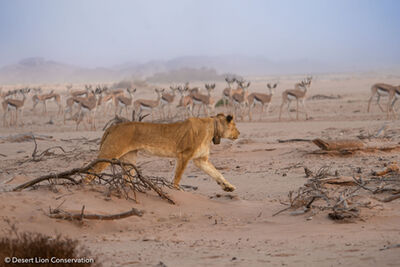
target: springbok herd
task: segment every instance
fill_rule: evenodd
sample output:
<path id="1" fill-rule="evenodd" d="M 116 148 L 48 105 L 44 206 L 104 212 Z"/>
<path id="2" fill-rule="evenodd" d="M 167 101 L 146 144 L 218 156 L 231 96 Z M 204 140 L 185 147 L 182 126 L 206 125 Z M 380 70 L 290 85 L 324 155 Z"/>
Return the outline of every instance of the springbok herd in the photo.
<path id="1" fill-rule="evenodd" d="M 242 79 L 226 77 L 227 87 L 223 90 L 221 99 L 216 104 L 211 94 L 215 88 L 215 84 L 205 84 L 206 94 L 201 93 L 200 88 L 196 87 L 190 88 L 189 84 L 170 86 L 170 90 L 162 89 L 155 89 L 156 97 L 152 99 L 133 99 L 137 90 L 129 88 L 125 89 L 111 89 L 105 85 L 99 86 L 86 85 L 83 90 L 73 90 L 72 85 L 68 85 L 63 95 L 54 92 L 54 90 L 44 93 L 41 88 L 26 88 L 4 91 L 0 87 L 0 96 L 3 113 L 3 127 L 18 126 L 18 117 L 21 123 L 27 95 L 31 94 L 32 104 L 31 111 L 35 113 L 38 103 L 43 107 L 43 115 L 47 115 L 47 103 L 53 101 L 58 107 L 57 116 L 63 116 L 64 125 L 67 120 L 75 120 L 77 131 L 81 122 L 90 125 L 91 131 L 96 129 L 95 120 L 97 114 L 116 114 L 120 115 L 123 110 L 129 115 L 129 109 L 133 110 L 138 114 L 151 114 L 151 121 L 155 120 L 155 112 L 159 114 L 158 119 L 162 121 L 179 118 L 184 119 L 191 116 L 209 115 L 215 114 L 214 110 L 216 106 L 223 106 L 227 112 L 242 120 L 247 116 L 251 122 L 256 105 L 260 106 L 259 119 L 261 120 L 265 112 L 268 113 L 270 104 L 278 82 L 266 85 L 270 93 L 249 93 L 250 82 Z M 387 114 L 388 119 L 397 117 L 394 106 L 400 95 L 400 86 L 394 86 L 382 83 L 377 83 L 372 86 L 367 110 L 369 113 L 372 100 L 376 97 L 376 101 L 380 109 Z M 308 114 L 305 103 L 307 91 L 311 87 L 312 77 L 307 77 L 290 89 L 284 90 L 282 94 L 282 101 L 279 111 L 279 121 L 282 116 L 282 111 L 285 105 L 290 118 L 290 105 L 292 101 L 296 101 L 296 119 L 299 120 L 299 102 L 302 107 L 306 119 L 308 119 Z M 385 111 L 380 103 L 380 97 L 389 97 Z M 177 92 L 180 97 L 178 104 L 173 107 Z"/>

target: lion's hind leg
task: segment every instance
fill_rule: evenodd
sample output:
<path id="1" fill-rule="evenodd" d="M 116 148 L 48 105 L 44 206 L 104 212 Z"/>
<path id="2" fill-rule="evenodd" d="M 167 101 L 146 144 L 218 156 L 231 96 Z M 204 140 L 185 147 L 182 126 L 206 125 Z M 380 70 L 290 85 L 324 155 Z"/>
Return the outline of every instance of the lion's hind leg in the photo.
<path id="1" fill-rule="evenodd" d="M 97 162 L 89 171 L 89 172 L 97 174 L 101 172 L 108 167 L 109 163 L 107 162 Z M 96 178 L 96 176 L 92 174 L 88 174 L 84 179 L 84 181 L 87 185 L 88 184 L 93 181 L 92 180 Z M 104 159 L 106 158 L 99 157 L 97 158 Z"/>
<path id="2" fill-rule="evenodd" d="M 104 147 L 106 147 L 106 145 L 102 145 L 103 149 L 101 149 L 99 154 L 97 158 L 100 159 L 110 159 L 108 160 L 115 159 L 119 159 L 124 155 L 126 154 L 126 151 L 120 150 L 114 151 L 110 151 Z M 105 169 L 107 168 L 110 163 L 106 162 L 97 162 L 89 171 L 96 174 L 97 174 L 101 172 Z M 88 174 L 85 178 L 85 183 L 90 183 L 97 176 L 90 174 Z"/>
<path id="3" fill-rule="evenodd" d="M 184 171 L 190 159 L 190 154 L 184 153 L 182 153 L 177 159 L 175 173 L 173 184 L 176 189 L 180 189 L 179 184 L 182 177 Z"/>
<path id="4" fill-rule="evenodd" d="M 231 192 L 235 190 L 236 188 L 226 180 L 220 172 L 210 163 L 206 157 L 201 157 L 203 158 L 199 158 L 193 159 L 194 164 L 199 168 L 209 175 L 221 186 L 224 191 Z"/>
<path id="5" fill-rule="evenodd" d="M 131 151 L 123 155 L 120 159 L 123 163 L 126 163 L 134 165 L 136 164 L 137 155 L 138 151 L 136 150 L 132 151 Z M 131 182 L 130 176 L 134 176 L 136 172 L 134 171 L 136 170 L 133 169 L 129 170 L 129 175 L 124 175 L 124 179 L 129 183 Z"/>

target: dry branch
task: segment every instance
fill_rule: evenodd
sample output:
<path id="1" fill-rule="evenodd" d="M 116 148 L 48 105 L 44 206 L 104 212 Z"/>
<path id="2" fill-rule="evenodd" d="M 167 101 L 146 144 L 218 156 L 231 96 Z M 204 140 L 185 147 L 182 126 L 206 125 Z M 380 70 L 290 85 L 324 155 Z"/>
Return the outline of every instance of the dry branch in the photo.
<path id="1" fill-rule="evenodd" d="M 364 143 L 358 140 L 335 140 L 329 141 L 317 138 L 317 139 L 312 140 L 312 142 L 323 150 L 328 151 L 336 150 L 353 149 L 360 149 L 364 147 Z"/>
<path id="2" fill-rule="evenodd" d="M 115 116 L 115 117 L 107 122 L 103 128 L 103 131 L 108 128 L 114 125 L 125 122 L 129 122 L 130 120 L 120 116 L 116 115 Z"/>
<path id="3" fill-rule="evenodd" d="M 135 110 L 133 110 L 132 113 L 132 119 L 130 120 L 126 118 L 117 115 L 116 114 L 114 118 L 107 122 L 103 128 L 103 131 L 108 128 L 112 126 L 120 123 L 133 121 L 137 121 L 141 122 L 144 118 L 150 115 L 151 114 L 148 114 L 142 115 L 140 112 L 136 118 Z"/>
<path id="4" fill-rule="evenodd" d="M 318 94 L 313 96 L 309 99 L 315 100 L 319 100 L 330 99 L 328 100 L 336 99 L 340 99 L 343 97 L 339 95 L 334 96 L 336 95 L 328 95 Z"/>
<path id="5" fill-rule="evenodd" d="M 0 143 L 3 143 L 8 142 L 6 143 L 13 142 L 21 142 L 30 141 L 32 138 L 33 134 L 31 133 L 23 133 L 21 134 L 11 135 L 7 137 L 0 137 Z M 52 136 L 44 135 L 40 135 L 36 134 L 36 139 L 39 140 L 53 140 L 53 138 Z"/>
<path id="6" fill-rule="evenodd" d="M 378 178 L 372 175 L 369 179 L 353 176 L 341 176 L 330 174 L 330 166 L 322 166 L 319 170 L 314 172 L 306 167 L 304 167 L 306 175 L 309 177 L 308 181 L 296 191 L 290 191 L 288 195 L 289 206 L 273 214 L 274 216 L 288 210 L 294 210 L 290 215 L 296 215 L 303 214 L 312 210 L 314 214 L 320 211 L 328 211 L 327 215 L 331 219 L 336 220 L 351 221 L 355 219 L 362 220 L 361 214 L 362 208 L 372 208 L 371 203 L 371 198 L 383 202 L 389 202 L 400 198 L 400 177 L 397 172 L 393 171 L 398 168 L 396 163 L 391 163 L 387 168 L 390 172 L 386 172 L 387 176 Z M 383 199 L 373 195 L 385 192 L 390 192 L 394 194 Z"/>
<path id="7" fill-rule="evenodd" d="M 389 164 L 385 170 L 378 172 L 374 172 L 373 175 L 378 176 L 383 176 L 390 173 L 399 173 L 400 171 L 400 169 L 397 163 L 395 162 L 391 162 L 393 163 Z"/>
<path id="8" fill-rule="evenodd" d="M 129 193 L 125 191 L 125 184 L 129 184 L 135 195 L 135 191 L 143 192 L 146 190 L 153 190 L 162 198 L 172 204 L 176 203 L 165 193 L 162 190 L 157 184 L 173 187 L 163 180 L 164 179 L 157 178 L 152 181 L 151 177 L 145 177 L 137 167 L 133 164 L 125 163 L 115 159 L 110 160 L 108 159 L 96 159 L 85 166 L 81 168 L 76 168 L 58 173 L 54 173 L 42 176 L 22 184 L 14 188 L 13 191 L 19 191 L 26 188 L 31 187 L 43 181 L 54 179 L 66 179 L 77 185 L 80 182 L 71 177 L 77 175 L 85 175 L 89 174 L 94 175 L 107 185 L 108 185 L 110 190 L 116 189 L 119 191 L 124 191 L 127 198 Z M 101 162 L 106 162 L 111 164 L 111 168 L 113 172 L 111 175 L 105 173 L 95 174 L 90 171 L 94 165 Z M 122 173 L 115 173 L 115 166 L 121 167 Z M 132 169 L 136 172 L 135 176 L 131 175 Z"/>
<path id="9" fill-rule="evenodd" d="M 72 220 L 78 220 L 80 221 L 84 219 L 99 220 L 113 220 L 126 218 L 134 215 L 137 216 L 141 217 L 143 214 L 143 212 L 134 208 L 133 208 L 129 211 L 121 213 L 109 215 L 89 214 L 84 214 L 85 205 L 84 207 L 83 205 L 81 212 L 79 213 L 73 213 L 65 211 L 59 209 L 51 210 L 49 215 L 47 215 L 51 218 L 57 219 Z"/>
<path id="10" fill-rule="evenodd" d="M 332 177 L 320 179 L 319 178 L 319 182 L 323 183 L 332 184 L 349 185 L 354 185 L 356 184 L 353 178 L 353 177 L 346 176 L 342 176 L 340 177 Z"/>
<path id="11" fill-rule="evenodd" d="M 307 139 L 296 138 L 292 139 L 288 139 L 284 140 L 278 139 L 278 143 L 282 143 L 293 142 L 310 142 L 313 140 Z"/>
<path id="12" fill-rule="evenodd" d="M 400 248 L 400 244 L 395 244 L 387 246 L 386 246 L 380 249 L 381 251 L 384 250 L 395 248 Z"/>
<path id="13" fill-rule="evenodd" d="M 388 197 L 380 201 L 385 202 L 390 202 L 396 199 L 399 199 L 400 197 L 400 193 L 398 194 L 396 194 Z"/>
<path id="14" fill-rule="evenodd" d="M 48 154 L 51 149 L 59 148 L 62 152 L 66 153 L 66 151 L 60 146 L 55 146 L 48 148 L 39 154 L 38 155 L 37 148 L 37 144 L 36 139 L 34 135 L 32 135 L 32 140 L 33 140 L 35 145 L 34 150 L 32 154 L 32 161 L 36 161 L 34 162 L 40 161 L 42 160 L 44 156 Z"/>
<path id="15" fill-rule="evenodd" d="M 365 147 L 361 141 L 357 140 L 341 140 L 327 141 L 320 139 L 314 139 L 312 142 L 322 149 L 321 150 L 313 151 L 307 154 L 318 154 L 318 155 L 322 154 L 336 156 L 341 156 L 352 155 L 357 152 L 363 152 L 374 153 L 378 151 L 386 152 L 390 152 L 400 150 L 400 146 L 399 145 L 383 147 Z"/>

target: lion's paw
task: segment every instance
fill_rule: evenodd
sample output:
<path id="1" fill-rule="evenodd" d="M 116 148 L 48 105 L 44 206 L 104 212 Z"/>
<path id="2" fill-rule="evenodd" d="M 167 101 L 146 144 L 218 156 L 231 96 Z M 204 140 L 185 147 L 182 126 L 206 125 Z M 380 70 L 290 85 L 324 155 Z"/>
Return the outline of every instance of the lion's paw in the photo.
<path id="1" fill-rule="evenodd" d="M 230 184 L 224 184 L 223 186 L 223 190 L 227 192 L 231 192 L 235 190 L 236 188 L 236 187 Z"/>
<path id="2" fill-rule="evenodd" d="M 178 185 L 173 185 L 173 188 L 176 190 L 181 191 L 185 191 Z"/>

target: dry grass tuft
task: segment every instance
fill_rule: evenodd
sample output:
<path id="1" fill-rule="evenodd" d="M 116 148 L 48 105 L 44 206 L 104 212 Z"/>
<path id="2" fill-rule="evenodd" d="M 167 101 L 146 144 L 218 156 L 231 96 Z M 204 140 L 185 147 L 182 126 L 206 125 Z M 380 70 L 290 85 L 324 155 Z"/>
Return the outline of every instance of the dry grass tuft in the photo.
<path id="1" fill-rule="evenodd" d="M 54 266 L 50 259 L 54 257 L 58 259 L 93 259 L 95 258 L 90 256 L 90 252 L 86 249 L 79 245 L 78 241 L 59 235 L 53 237 L 38 233 L 26 232 L 18 232 L 17 227 L 8 220 L 4 220 L 9 224 L 9 230 L 4 237 L 0 238 L 0 259 L 3 264 L 5 257 L 15 257 L 19 259 L 28 259 L 33 258 L 37 260 L 43 259 L 44 260 L 49 259 L 48 263 L 42 261 L 40 266 Z M 97 263 L 92 263 L 76 263 L 78 262 L 60 264 L 62 266 L 101 266 Z M 25 266 L 38 266 L 38 263 L 32 262 L 22 264 Z"/>

